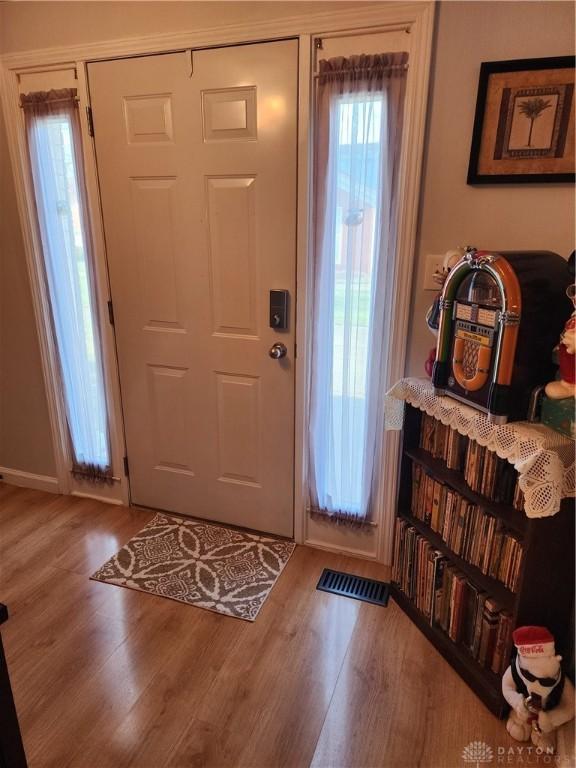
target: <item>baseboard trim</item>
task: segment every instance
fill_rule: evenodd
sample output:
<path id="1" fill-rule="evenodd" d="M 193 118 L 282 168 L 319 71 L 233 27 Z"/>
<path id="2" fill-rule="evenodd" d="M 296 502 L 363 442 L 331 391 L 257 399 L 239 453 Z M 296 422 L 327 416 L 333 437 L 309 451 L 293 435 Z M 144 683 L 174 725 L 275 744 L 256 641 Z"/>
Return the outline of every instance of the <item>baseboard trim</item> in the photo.
<path id="1" fill-rule="evenodd" d="M 82 498 L 90 499 L 109 504 L 121 506 L 123 505 L 123 500 L 93 493 L 77 491 L 73 490 L 69 495 Z"/>
<path id="2" fill-rule="evenodd" d="M 55 477 L 31 473 L 24 471 L 0 466 L 0 473 L 2 480 L 8 484 L 54 493 L 60 493 L 58 479 Z"/>
<path id="3" fill-rule="evenodd" d="M 378 562 L 376 551 L 371 552 L 351 547 L 344 546 L 332 543 L 327 543 L 309 538 L 305 540 L 304 545 L 313 548 L 357 558 Z"/>

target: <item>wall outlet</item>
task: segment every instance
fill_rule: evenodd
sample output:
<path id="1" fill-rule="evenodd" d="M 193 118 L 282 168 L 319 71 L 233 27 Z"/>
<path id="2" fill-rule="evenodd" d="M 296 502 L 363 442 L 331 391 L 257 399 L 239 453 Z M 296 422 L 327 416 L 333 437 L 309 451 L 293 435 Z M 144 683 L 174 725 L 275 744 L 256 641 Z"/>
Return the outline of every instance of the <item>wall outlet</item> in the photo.
<path id="1" fill-rule="evenodd" d="M 440 255 L 426 255 L 425 260 L 425 268 L 423 289 L 438 292 L 441 287 L 433 278 L 435 272 L 439 272 L 442 270 L 445 254 Z"/>

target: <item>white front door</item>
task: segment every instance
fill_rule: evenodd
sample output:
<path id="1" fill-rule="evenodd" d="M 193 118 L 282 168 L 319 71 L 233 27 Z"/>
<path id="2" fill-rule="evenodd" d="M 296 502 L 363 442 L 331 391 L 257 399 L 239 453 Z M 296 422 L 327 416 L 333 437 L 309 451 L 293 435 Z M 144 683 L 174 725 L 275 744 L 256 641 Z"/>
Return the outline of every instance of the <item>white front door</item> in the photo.
<path id="1" fill-rule="evenodd" d="M 296 201 L 297 41 L 284 41 L 90 63 L 88 73 L 118 352 L 132 503 L 289 536 L 293 533 L 294 385 Z M 269 290 L 288 289 L 290 296 L 288 330 L 270 328 Z M 268 352 L 276 342 L 287 347 L 286 357 L 274 360 Z"/>

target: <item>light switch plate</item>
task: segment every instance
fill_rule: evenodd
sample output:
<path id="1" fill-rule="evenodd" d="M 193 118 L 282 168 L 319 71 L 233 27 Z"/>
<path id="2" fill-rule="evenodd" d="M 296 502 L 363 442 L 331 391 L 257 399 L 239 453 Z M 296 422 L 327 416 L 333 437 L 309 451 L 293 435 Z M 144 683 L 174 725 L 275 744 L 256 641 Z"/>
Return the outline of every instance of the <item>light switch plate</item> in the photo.
<path id="1" fill-rule="evenodd" d="M 433 279 L 434 273 L 442 270 L 445 254 L 437 255 L 429 255 L 431 254 L 425 256 L 425 269 L 423 290 L 431 290 L 438 292 L 442 287 Z"/>

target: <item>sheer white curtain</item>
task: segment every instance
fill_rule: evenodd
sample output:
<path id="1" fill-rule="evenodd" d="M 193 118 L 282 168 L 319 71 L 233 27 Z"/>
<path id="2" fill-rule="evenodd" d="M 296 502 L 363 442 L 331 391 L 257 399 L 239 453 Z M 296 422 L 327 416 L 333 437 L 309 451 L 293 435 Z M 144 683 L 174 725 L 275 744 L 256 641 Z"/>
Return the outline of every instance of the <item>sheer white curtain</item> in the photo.
<path id="1" fill-rule="evenodd" d="M 96 480 L 107 479 L 110 475 L 110 456 L 106 402 L 94 290 L 94 280 L 87 223 L 80 129 L 76 94 L 73 88 L 55 91 L 33 93 L 22 96 L 36 204 L 54 332 L 59 358 L 65 406 L 73 456 L 73 473 Z"/>
<path id="2" fill-rule="evenodd" d="M 399 158 L 407 60 L 406 53 L 321 60 L 317 91 L 317 120 L 315 178 L 315 269 L 309 435 L 309 468 L 308 477 L 310 510 L 343 521 L 358 523 L 370 520 L 381 460 L 379 453 L 383 423 L 382 405 L 386 382 L 386 348 L 392 316 L 396 251 L 396 181 Z"/>

